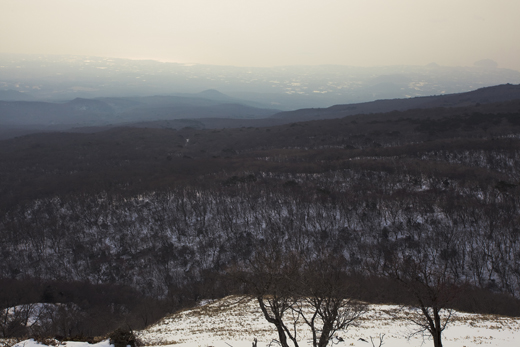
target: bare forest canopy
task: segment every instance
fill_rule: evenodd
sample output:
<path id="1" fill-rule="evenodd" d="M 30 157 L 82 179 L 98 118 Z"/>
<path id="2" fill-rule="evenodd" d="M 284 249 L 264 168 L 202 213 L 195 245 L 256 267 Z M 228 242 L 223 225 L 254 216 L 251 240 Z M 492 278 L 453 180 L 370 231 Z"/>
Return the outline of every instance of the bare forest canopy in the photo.
<path id="1" fill-rule="evenodd" d="M 168 129 L 124 127 L 90 133 L 41 133 L 0 141 L 0 278 L 13 289 L 27 281 L 35 281 L 34 290 L 26 295 L 19 291 L 0 290 L 3 308 L 30 301 L 35 297 L 52 302 L 72 302 L 84 309 L 91 322 L 118 285 L 128 294 L 115 307 L 142 319 L 133 326 L 144 325 L 165 312 L 203 298 L 217 297 L 246 290 L 232 281 L 229 269 L 247 262 L 274 243 L 288 254 L 332 254 L 341 258 L 347 275 L 364 289 L 357 293 L 360 299 L 377 302 L 409 303 L 409 295 L 393 282 L 389 270 L 404 271 L 397 259 L 414 260 L 416 268 L 465 294 L 443 304 L 469 311 L 520 315 L 520 100 L 501 100 L 464 106 L 414 109 L 290 123 L 275 126 L 216 129 Z M 71 333 L 97 334 L 104 329 L 79 323 Z M 103 293 L 86 299 L 82 292 Z M 130 307 L 136 296 L 143 300 Z M 127 318 L 122 312 L 118 323 Z"/>

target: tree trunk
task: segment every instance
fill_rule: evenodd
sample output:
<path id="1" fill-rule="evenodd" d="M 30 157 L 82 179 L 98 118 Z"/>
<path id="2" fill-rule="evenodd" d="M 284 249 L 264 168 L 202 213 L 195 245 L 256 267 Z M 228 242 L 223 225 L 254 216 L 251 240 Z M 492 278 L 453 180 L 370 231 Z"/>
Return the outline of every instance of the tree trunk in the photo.
<path id="1" fill-rule="evenodd" d="M 332 328 L 331 324 L 325 323 L 320 337 L 319 342 L 317 347 L 325 347 L 327 346 L 329 341 Z"/>
<path id="2" fill-rule="evenodd" d="M 270 323 L 275 325 L 276 328 L 279 336 L 279 342 L 282 347 L 289 347 L 287 341 L 287 336 L 286 336 L 282 322 L 276 317 L 274 318 L 270 316 L 265 305 L 262 297 L 258 295 L 257 300 L 266 320 Z"/>
<path id="3" fill-rule="evenodd" d="M 434 343 L 434 347 L 442 347 L 441 335 L 443 330 L 439 313 L 439 309 L 437 307 L 433 307 L 434 319 L 434 325 L 435 323 L 433 334 Z"/>
<path id="4" fill-rule="evenodd" d="M 441 335 L 441 331 L 437 330 L 433 333 L 434 347 L 442 347 Z"/>

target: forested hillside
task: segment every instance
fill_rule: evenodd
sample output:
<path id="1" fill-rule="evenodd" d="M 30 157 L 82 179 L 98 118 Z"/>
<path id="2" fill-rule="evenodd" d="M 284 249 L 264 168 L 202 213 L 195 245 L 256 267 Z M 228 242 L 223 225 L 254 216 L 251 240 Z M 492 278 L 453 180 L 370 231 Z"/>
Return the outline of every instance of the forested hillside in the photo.
<path id="1" fill-rule="evenodd" d="M 361 298 L 382 302 L 402 302 L 408 299 L 393 288 L 392 274 L 408 272 L 411 259 L 421 272 L 441 283 L 448 283 L 467 293 L 449 304 L 462 309 L 520 315 L 520 150 L 520 100 L 479 106 L 404 111 L 289 124 L 277 127 L 204 130 L 186 128 L 181 130 L 121 128 L 94 134 L 37 134 L 1 142 L 0 150 L 0 243 L 0 276 L 11 284 L 30 279 L 58 287 L 58 283 L 88 283 L 94 285 L 121 285 L 151 300 L 167 300 L 166 309 L 174 309 L 187 302 L 245 290 L 230 280 L 230 268 L 250 261 L 255 254 L 275 244 L 286 253 L 333 254 L 343 259 L 348 273 L 366 286 Z M 6 306 L 30 300 L 26 297 L 14 298 L 4 293 Z M 78 302 L 70 296 L 53 296 L 52 302 Z M 160 313 L 149 313 L 150 320 Z"/>

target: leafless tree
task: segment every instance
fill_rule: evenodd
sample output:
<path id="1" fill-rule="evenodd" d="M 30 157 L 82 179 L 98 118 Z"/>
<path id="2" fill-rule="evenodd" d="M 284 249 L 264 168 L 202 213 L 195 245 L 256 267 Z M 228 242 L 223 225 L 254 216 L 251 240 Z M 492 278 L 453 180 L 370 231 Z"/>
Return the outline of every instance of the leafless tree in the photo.
<path id="1" fill-rule="evenodd" d="M 442 333 L 450 322 L 453 310 L 449 307 L 460 292 L 460 285 L 457 285 L 449 273 L 446 264 L 439 264 L 439 260 L 435 259 L 408 255 L 408 256 L 396 260 L 388 274 L 401 283 L 405 289 L 412 295 L 420 312 L 418 315 L 410 315 L 409 318 L 419 328 L 418 332 L 426 332 L 430 334 L 433 339 L 434 347 L 442 347 Z M 423 250 L 423 254 L 428 252 L 428 250 Z"/>
<path id="2" fill-rule="evenodd" d="M 303 254 L 292 251 L 284 251 L 282 247 L 277 245 L 256 254 L 245 273 L 241 273 L 241 278 L 248 286 L 257 300 L 260 308 L 266 320 L 275 326 L 279 337 L 279 343 L 284 347 L 288 347 L 289 339 L 294 346 L 298 347 L 298 326 L 302 323 L 306 324 L 311 330 L 314 347 L 326 347 L 338 331 L 346 329 L 358 320 L 366 310 L 366 305 L 347 296 L 353 290 L 346 278 L 346 260 L 341 256 L 326 255 L 305 257 Z"/>
<path id="3" fill-rule="evenodd" d="M 280 246 L 275 244 L 267 245 L 262 251 L 257 252 L 251 261 L 249 261 L 246 271 L 235 272 L 238 276 L 248 287 L 252 295 L 254 295 L 265 318 L 268 322 L 274 325 L 278 334 L 279 343 L 283 347 L 289 347 L 288 341 L 291 340 L 294 347 L 298 347 L 298 341 L 297 336 L 298 332 L 297 327 L 299 316 L 294 309 L 297 301 L 294 278 L 298 270 L 298 266 L 297 257 L 285 254 Z"/>
<path id="4" fill-rule="evenodd" d="M 366 305 L 347 295 L 352 294 L 353 287 L 348 281 L 346 275 L 346 260 L 340 255 L 327 254 L 311 260 L 304 266 L 302 275 L 303 281 L 298 310 L 305 322 L 311 329 L 313 341 L 313 347 L 325 347 L 339 330 L 345 330 L 356 322 L 366 311 Z M 304 304 L 310 306 L 310 312 L 306 312 Z"/>

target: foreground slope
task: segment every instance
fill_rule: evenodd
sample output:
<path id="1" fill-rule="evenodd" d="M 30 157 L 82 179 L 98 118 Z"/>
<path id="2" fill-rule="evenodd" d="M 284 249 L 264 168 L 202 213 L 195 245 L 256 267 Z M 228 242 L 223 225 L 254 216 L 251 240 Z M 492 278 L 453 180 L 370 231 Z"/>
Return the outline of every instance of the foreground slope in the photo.
<path id="1" fill-rule="evenodd" d="M 202 302 L 199 306 L 172 314 L 144 330 L 135 332 L 144 346 L 209 347 L 249 347 L 255 338 L 258 339 L 258 347 L 277 346 L 275 329 L 263 317 L 255 299 L 242 296 L 229 296 L 220 300 L 209 302 Z M 394 305 L 368 305 L 368 311 L 357 324 L 346 331 L 340 331 L 332 342 L 339 347 L 354 346 L 362 347 L 371 345 L 380 346 L 381 337 L 385 347 L 419 346 L 431 344 L 407 318 L 417 313 L 414 309 L 401 307 Z M 443 334 L 445 346 L 458 347 L 478 345 L 502 347 L 517 346 L 520 335 L 520 318 L 514 318 L 492 315 L 471 314 L 460 312 L 454 312 L 450 324 Z M 298 338 L 300 346 L 305 347 L 312 345 L 310 332 L 303 324 L 298 324 Z M 112 347 L 107 339 L 94 345 L 83 342 L 64 341 L 59 344 L 68 347 Z M 55 341 L 50 339 L 43 343 L 38 343 L 31 339 L 20 342 L 13 347 L 37 347 Z M 9 341 L 0 339 L 0 346 L 6 346 Z"/>
<path id="2" fill-rule="evenodd" d="M 273 343 L 277 336 L 275 329 L 263 317 L 255 299 L 238 296 L 230 296 L 223 299 L 205 304 L 189 310 L 182 311 L 165 318 L 156 324 L 138 333 L 140 337 L 146 345 L 207 346 L 224 347 L 228 346 L 239 347 L 249 347 L 254 338 L 258 338 L 258 346 L 263 347 Z M 384 334 L 384 347 L 410 346 L 421 346 L 424 341 L 421 333 L 408 338 L 417 328 L 405 318 L 415 312 L 410 309 L 403 309 L 394 305 L 370 305 L 369 310 L 356 327 L 351 328 L 338 334 L 343 340 L 334 340 L 338 346 L 370 346 L 370 337 L 378 346 L 380 334 Z M 455 312 L 452 322 L 444 333 L 445 346 L 456 347 L 474 345 L 499 346 L 517 346 L 520 335 L 520 318 L 509 318 L 500 316 L 472 314 Z M 299 328 L 300 346 L 312 346 L 311 335 L 302 324 Z M 427 346 L 432 342 L 426 341 Z"/>

